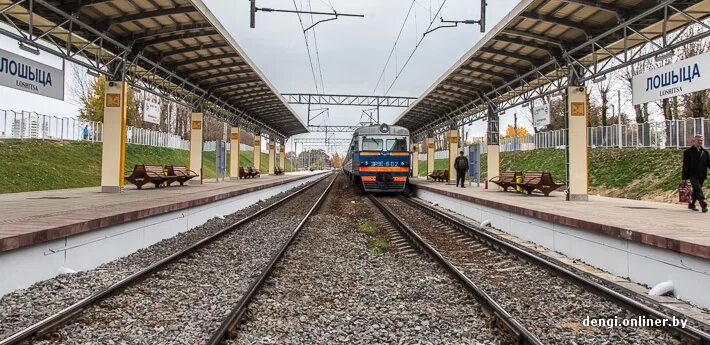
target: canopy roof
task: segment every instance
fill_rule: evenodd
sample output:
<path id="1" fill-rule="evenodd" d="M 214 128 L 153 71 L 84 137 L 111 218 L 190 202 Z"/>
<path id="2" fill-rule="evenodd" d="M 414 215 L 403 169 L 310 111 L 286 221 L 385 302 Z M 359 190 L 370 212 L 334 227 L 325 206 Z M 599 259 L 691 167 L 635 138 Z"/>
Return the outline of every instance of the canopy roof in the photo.
<path id="1" fill-rule="evenodd" d="M 90 61 L 97 60 L 99 64 L 126 61 L 126 76 L 137 84 L 151 84 L 149 88 L 156 88 L 196 102 L 205 101 L 221 109 L 215 111 L 234 125 L 248 123 L 252 130 L 285 136 L 308 132 L 305 125 L 207 8 L 201 0 L 34 0 L 32 15 L 36 17 L 31 20 L 24 2 L 7 11 L 12 24 L 25 31 L 33 30 L 33 35 L 42 35 L 60 47 L 65 46 Z M 0 0 L 0 10 L 18 1 Z"/>
<path id="2" fill-rule="evenodd" d="M 485 113 L 488 103 L 512 106 L 521 104 L 535 98 L 528 94 L 533 90 L 552 85 L 567 77 L 571 68 L 580 68 L 587 77 L 600 73 L 596 68 L 585 69 L 627 52 L 632 48 L 648 42 L 678 28 L 708 16 L 710 9 L 710 1 L 600 0 L 523 0 L 520 4 L 432 85 L 416 102 L 408 107 L 393 123 L 405 127 L 418 134 L 450 126 L 468 115 Z M 635 57 L 625 57 L 613 62 L 628 63 Z M 549 87 L 549 94 L 559 91 L 560 86 Z M 538 97 L 546 94 L 538 93 Z"/>

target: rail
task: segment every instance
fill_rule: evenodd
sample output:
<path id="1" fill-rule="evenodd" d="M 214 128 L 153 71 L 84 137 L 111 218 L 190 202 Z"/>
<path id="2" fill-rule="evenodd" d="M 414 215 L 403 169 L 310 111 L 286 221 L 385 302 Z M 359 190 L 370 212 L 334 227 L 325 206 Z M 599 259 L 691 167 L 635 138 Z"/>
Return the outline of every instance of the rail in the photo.
<path id="1" fill-rule="evenodd" d="M 265 208 L 261 209 L 241 220 L 220 230 L 215 233 L 196 242 L 190 246 L 158 261 L 105 288 L 38 322 L 22 330 L 11 335 L 10 337 L 0 340 L 0 345 L 11 345 L 18 344 L 29 339 L 34 336 L 45 334 L 64 323 L 90 306 L 95 304 L 133 283 L 147 276 L 153 272 L 177 260 L 214 241 L 223 235 L 255 219 L 260 215 L 265 214 L 275 209 L 275 208 L 312 187 L 329 176 L 331 174 L 325 174 L 320 178 L 281 199 Z"/>
<path id="2" fill-rule="evenodd" d="M 226 338 L 234 335 L 238 326 L 252 299 L 270 275 L 277 264 L 294 241 L 309 218 L 321 205 L 337 178 L 337 173 L 323 193 L 293 231 L 288 241 L 282 245 L 278 252 L 274 255 L 269 263 L 258 278 L 250 285 L 246 293 L 232 310 L 229 315 L 215 332 L 207 343 L 207 345 L 219 345 Z"/>
<path id="3" fill-rule="evenodd" d="M 409 238 L 414 242 L 417 247 L 437 261 L 456 277 L 469 290 L 473 293 L 476 298 L 484 304 L 493 314 L 514 336 L 516 344 L 530 344 L 541 345 L 542 343 L 537 337 L 520 323 L 517 319 L 512 316 L 497 302 L 491 297 L 480 287 L 472 281 L 462 272 L 445 258 L 445 257 L 429 244 L 414 231 L 400 220 L 389 207 L 380 202 L 374 195 L 368 193 L 368 197 L 373 203 L 382 213 L 389 220 Z"/>
<path id="4" fill-rule="evenodd" d="M 399 198 L 408 204 L 413 206 L 422 212 L 426 213 L 452 226 L 467 235 L 481 239 L 518 256 L 528 261 L 550 270 L 597 293 L 608 297 L 620 304 L 643 314 L 662 320 L 668 320 L 670 325 L 673 317 L 629 297 L 565 267 L 563 263 L 555 262 L 540 255 L 521 248 L 482 229 L 466 223 L 441 211 L 416 201 L 400 196 Z M 687 344 L 699 344 L 706 345 L 710 344 L 710 334 L 692 326 L 680 327 L 671 326 L 670 328 L 682 336 Z"/>

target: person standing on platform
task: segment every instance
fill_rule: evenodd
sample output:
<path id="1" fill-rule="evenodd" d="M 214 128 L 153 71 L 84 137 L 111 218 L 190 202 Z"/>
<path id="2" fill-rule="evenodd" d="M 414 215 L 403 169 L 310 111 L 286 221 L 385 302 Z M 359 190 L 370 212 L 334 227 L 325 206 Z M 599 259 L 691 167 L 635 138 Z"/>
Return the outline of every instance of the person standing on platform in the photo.
<path id="1" fill-rule="evenodd" d="M 707 170 L 710 169 L 710 158 L 707 151 L 702 147 L 704 139 L 702 135 L 695 135 L 693 145 L 684 151 L 683 159 L 682 176 L 682 181 L 689 181 L 693 188 L 692 200 L 688 207 L 690 210 L 699 211 L 694 203 L 698 200 L 703 213 L 709 212 L 702 188 L 707 175 Z"/>
<path id="2" fill-rule="evenodd" d="M 460 186 L 464 189 L 465 177 L 466 173 L 469 168 L 469 163 L 467 157 L 464 156 L 464 151 L 460 151 L 459 156 L 455 159 L 454 166 L 456 173 L 456 185 L 458 188 L 460 180 Z"/>

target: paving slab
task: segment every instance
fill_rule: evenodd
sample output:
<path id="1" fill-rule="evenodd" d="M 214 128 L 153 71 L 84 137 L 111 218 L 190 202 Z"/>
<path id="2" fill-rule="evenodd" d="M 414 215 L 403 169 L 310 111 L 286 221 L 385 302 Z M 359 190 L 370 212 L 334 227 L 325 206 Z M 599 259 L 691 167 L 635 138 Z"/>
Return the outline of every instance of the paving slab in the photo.
<path id="1" fill-rule="evenodd" d="M 93 230 L 205 204 L 216 201 L 264 189 L 312 176 L 319 172 L 300 172 L 277 176 L 264 175 L 258 178 L 215 182 L 206 182 L 200 185 L 175 186 L 157 189 L 149 187 L 140 190 L 128 185 L 123 193 L 100 193 L 100 187 L 96 187 L 4 194 L 0 195 L 0 252 L 11 250 Z"/>

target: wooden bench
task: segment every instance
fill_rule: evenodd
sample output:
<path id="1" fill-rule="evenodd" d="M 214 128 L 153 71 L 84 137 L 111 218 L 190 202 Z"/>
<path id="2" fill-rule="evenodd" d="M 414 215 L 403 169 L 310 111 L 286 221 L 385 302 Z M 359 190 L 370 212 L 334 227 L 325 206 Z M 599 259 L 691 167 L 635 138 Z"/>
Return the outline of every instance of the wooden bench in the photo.
<path id="1" fill-rule="evenodd" d="M 436 181 L 439 182 L 448 182 L 449 180 L 449 174 L 448 170 L 436 170 L 429 175 L 427 175 Z"/>
<path id="2" fill-rule="evenodd" d="M 255 177 L 260 177 L 260 172 L 259 170 L 254 168 L 255 167 L 248 167 L 248 173 L 252 178 Z"/>
<path id="3" fill-rule="evenodd" d="M 162 184 L 176 178 L 174 175 L 166 175 L 162 165 L 135 165 L 133 171 L 130 175 L 124 177 L 127 181 L 137 186 L 138 189 L 142 189 L 142 186 L 148 183 L 153 183 L 157 189 Z"/>
<path id="4" fill-rule="evenodd" d="M 508 188 L 515 187 L 517 182 L 517 177 L 522 177 L 523 173 L 518 171 L 505 171 L 498 176 L 493 177 L 489 181 L 494 183 L 498 185 L 503 188 L 503 191 L 507 191 Z"/>
<path id="5" fill-rule="evenodd" d="M 523 180 L 519 183 L 515 183 L 516 186 L 519 186 L 525 190 L 528 194 L 532 194 L 533 191 L 537 189 L 541 192 L 547 197 L 553 191 L 565 185 L 565 183 L 561 181 L 557 181 L 553 179 L 550 172 L 526 172 L 523 176 Z"/>
<path id="6" fill-rule="evenodd" d="M 274 172 L 275 175 L 282 175 L 286 172 L 283 170 L 279 167 L 275 167 Z"/>
<path id="7" fill-rule="evenodd" d="M 191 170 L 189 170 L 184 166 L 178 166 L 170 165 L 166 167 L 167 173 L 169 175 L 175 176 L 176 177 L 165 182 L 169 186 L 174 182 L 178 182 L 182 187 L 185 183 L 191 179 L 200 176 Z"/>
<path id="8" fill-rule="evenodd" d="M 252 176 L 250 176 L 247 168 L 241 167 L 239 169 L 239 178 L 242 179 L 250 178 Z"/>

